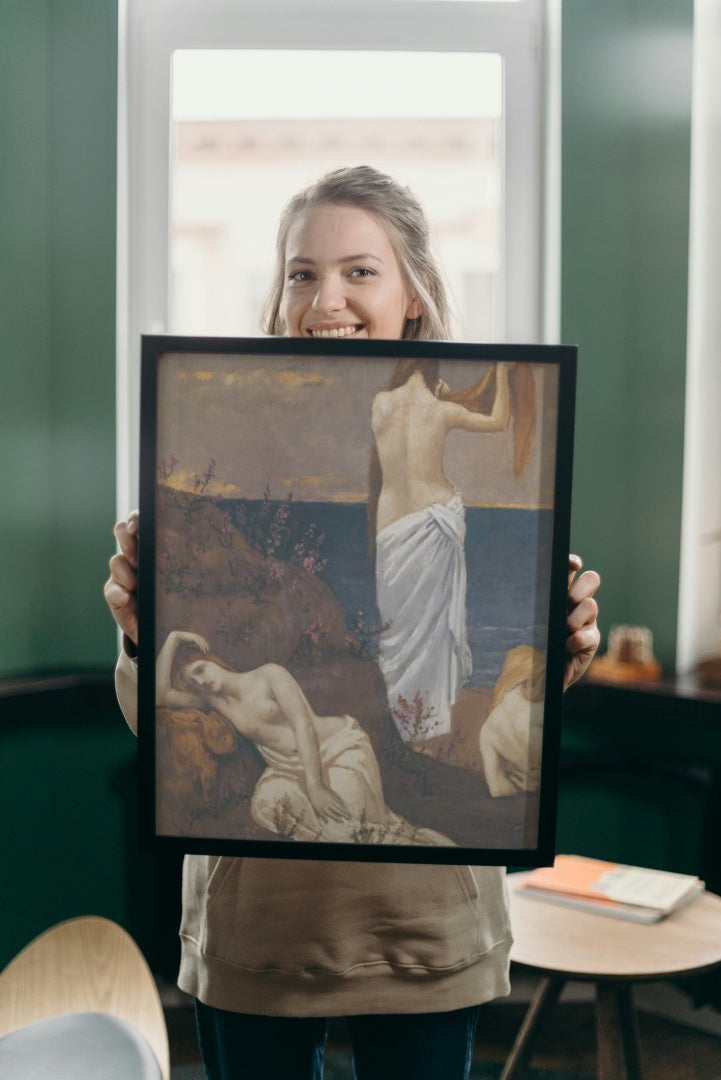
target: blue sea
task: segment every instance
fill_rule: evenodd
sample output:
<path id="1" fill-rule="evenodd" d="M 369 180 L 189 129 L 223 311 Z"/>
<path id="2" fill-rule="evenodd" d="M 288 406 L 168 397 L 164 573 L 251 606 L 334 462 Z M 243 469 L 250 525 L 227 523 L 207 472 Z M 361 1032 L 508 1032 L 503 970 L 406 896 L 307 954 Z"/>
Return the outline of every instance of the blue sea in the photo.
<path id="1" fill-rule="evenodd" d="M 467 628 L 474 669 L 468 685 L 484 688 L 492 688 L 499 674 L 506 651 L 518 644 L 529 644 L 545 652 L 552 532 L 552 511 L 470 507 L 466 509 Z M 374 563 L 368 551 L 365 505 L 299 502 L 288 505 L 286 550 L 292 552 L 296 544 L 307 545 L 307 536 L 323 537 L 316 549 L 326 563 L 319 576 L 326 581 L 345 610 L 349 627 L 354 630 L 357 620 L 367 632 L 372 648 L 378 636 L 372 632 L 380 622 L 375 600 Z M 282 504 L 273 502 L 264 506 L 265 517 L 270 518 Z M 259 514 L 263 504 L 248 502 L 244 505 L 251 514 Z"/>

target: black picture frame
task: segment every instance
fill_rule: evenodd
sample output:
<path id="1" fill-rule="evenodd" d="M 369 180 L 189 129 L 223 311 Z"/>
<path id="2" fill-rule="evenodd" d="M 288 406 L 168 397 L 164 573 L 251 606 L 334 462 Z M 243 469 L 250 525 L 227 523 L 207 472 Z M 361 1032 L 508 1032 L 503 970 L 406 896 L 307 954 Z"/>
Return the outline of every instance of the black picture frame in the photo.
<path id="1" fill-rule="evenodd" d="M 142 338 L 139 581 L 139 711 L 140 839 L 143 848 L 223 855 L 341 860 L 532 866 L 553 862 L 565 641 L 577 349 L 569 346 L 282 338 L 210 338 L 155 335 Z M 380 486 L 376 528 L 367 524 Z M 503 406 L 503 380 L 510 386 L 508 410 Z"/>

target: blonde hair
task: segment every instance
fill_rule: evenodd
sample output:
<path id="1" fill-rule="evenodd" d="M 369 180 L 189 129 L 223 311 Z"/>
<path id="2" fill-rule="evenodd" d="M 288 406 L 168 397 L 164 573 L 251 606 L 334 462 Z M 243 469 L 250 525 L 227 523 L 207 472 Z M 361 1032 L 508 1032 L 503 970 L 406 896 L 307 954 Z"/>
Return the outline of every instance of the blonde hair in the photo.
<path id="1" fill-rule="evenodd" d="M 274 279 L 263 312 L 262 329 L 271 335 L 282 336 L 287 332 L 281 312 L 285 281 L 285 267 L 287 240 L 290 229 L 300 215 L 308 209 L 328 203 L 360 208 L 375 217 L 385 228 L 407 284 L 420 302 L 421 314 L 416 318 L 406 320 L 400 337 L 410 340 L 449 340 L 452 335 L 450 307 L 442 274 L 431 251 L 428 222 L 421 203 L 410 189 L 370 166 L 355 166 L 332 171 L 295 195 L 286 206 L 280 218 L 277 235 Z"/>
<path id="2" fill-rule="evenodd" d="M 524 683 L 529 682 L 530 701 L 542 701 L 544 696 L 545 664 L 545 655 L 529 645 L 522 644 L 510 649 L 506 654 L 501 672 L 494 687 L 491 707 L 494 708 L 509 691 Z"/>

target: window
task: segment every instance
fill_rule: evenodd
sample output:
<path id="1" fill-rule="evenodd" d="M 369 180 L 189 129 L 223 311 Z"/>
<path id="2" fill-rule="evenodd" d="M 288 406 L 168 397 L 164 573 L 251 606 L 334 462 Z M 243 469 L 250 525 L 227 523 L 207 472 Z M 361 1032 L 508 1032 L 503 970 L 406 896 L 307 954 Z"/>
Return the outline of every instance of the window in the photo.
<path id="1" fill-rule="evenodd" d="M 546 58 L 550 49 L 553 0 L 367 0 L 361 5 L 340 0 L 304 0 L 303 5 L 277 0 L 126 0 L 120 6 L 118 348 L 118 504 L 123 513 L 136 502 L 139 344 L 143 332 L 254 334 L 267 288 L 275 227 L 280 209 L 297 189 L 329 169 L 365 160 L 411 185 L 429 212 L 437 252 L 449 279 L 460 337 L 479 340 L 556 340 L 555 272 L 548 273 L 557 247 L 553 229 L 544 231 L 544 178 L 553 158 L 543 155 L 548 133 Z"/>
<path id="2" fill-rule="evenodd" d="M 502 281 L 502 139 L 503 69 L 497 54 L 291 50 L 176 51 L 172 69 L 173 138 L 171 148 L 169 331 L 179 333 L 258 334 L 260 308 L 272 274 L 275 227 L 284 204 L 293 193 L 331 168 L 369 162 L 411 187 L 421 199 L 432 224 L 436 251 L 447 275 L 457 314 L 457 338 L 495 341 L 503 336 Z M 261 84 L 269 88 L 259 102 L 255 88 Z"/>

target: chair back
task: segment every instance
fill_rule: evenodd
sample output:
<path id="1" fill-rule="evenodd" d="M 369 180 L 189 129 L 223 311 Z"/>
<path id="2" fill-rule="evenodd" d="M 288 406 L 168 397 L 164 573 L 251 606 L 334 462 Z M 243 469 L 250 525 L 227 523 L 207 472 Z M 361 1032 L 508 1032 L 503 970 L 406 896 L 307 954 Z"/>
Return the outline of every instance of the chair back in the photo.
<path id="1" fill-rule="evenodd" d="M 102 1013 L 128 1023 L 143 1034 L 153 1050 L 164 1080 L 169 1080 L 170 1071 L 167 1029 L 162 1006 L 154 978 L 141 951 L 128 933 L 112 920 L 96 916 L 82 916 L 55 925 L 30 942 L 0 973 L 0 1037 L 36 1021 L 73 1013 Z"/>

